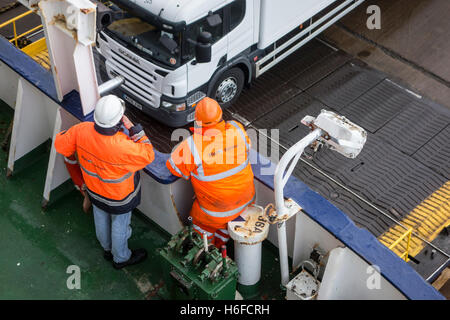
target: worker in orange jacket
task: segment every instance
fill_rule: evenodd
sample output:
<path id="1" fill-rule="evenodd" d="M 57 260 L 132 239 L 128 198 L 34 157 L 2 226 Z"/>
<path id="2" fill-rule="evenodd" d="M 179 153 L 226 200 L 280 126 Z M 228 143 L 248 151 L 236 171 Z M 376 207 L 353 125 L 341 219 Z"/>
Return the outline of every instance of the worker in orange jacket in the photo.
<path id="1" fill-rule="evenodd" d="M 201 234 L 207 234 L 209 240 L 218 248 L 227 242 L 229 238 L 227 223 L 238 217 L 248 205 L 254 202 L 255 197 L 254 176 L 249 161 L 250 141 L 242 125 L 235 121 L 225 122 L 222 118 L 222 110 L 219 104 L 213 99 L 206 97 L 199 102 L 196 108 L 194 133 L 178 145 L 171 155 L 166 164 L 169 170 L 175 175 L 191 181 L 196 197 L 190 213 L 192 219 L 194 230 Z"/>
<path id="2" fill-rule="evenodd" d="M 154 153 L 152 145 L 143 130 L 141 125 L 133 125 L 124 114 L 125 108 L 124 101 L 115 96 L 109 95 L 99 99 L 94 112 L 94 122 L 82 122 L 58 134 L 55 139 L 55 150 L 68 158 L 76 153 L 86 187 L 87 193 L 92 203 L 97 237 L 104 250 L 105 259 L 113 261 L 113 266 L 117 269 L 143 261 L 148 256 L 145 249 L 129 250 L 128 245 L 128 240 L 131 235 L 130 223 L 132 210 L 139 205 L 141 197 L 140 188 L 141 190 L 139 171 L 154 160 Z M 121 131 L 122 123 L 129 131 L 130 137 Z"/>

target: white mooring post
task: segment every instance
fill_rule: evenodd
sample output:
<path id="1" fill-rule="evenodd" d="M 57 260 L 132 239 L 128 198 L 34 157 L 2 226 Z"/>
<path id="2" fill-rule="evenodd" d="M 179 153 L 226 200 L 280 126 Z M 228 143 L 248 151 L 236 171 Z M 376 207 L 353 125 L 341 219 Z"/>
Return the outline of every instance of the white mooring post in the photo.
<path id="1" fill-rule="evenodd" d="M 43 25 L 52 68 L 53 76 L 59 100 L 63 100 L 64 96 L 74 90 L 79 93 L 82 109 L 82 117 L 86 116 L 93 111 L 100 96 L 106 94 L 113 89 L 121 85 L 124 81 L 123 77 L 118 77 L 98 86 L 92 48 L 95 43 L 96 33 L 96 5 L 87 0 L 41 0 L 38 4 Z M 42 205 L 46 206 L 50 199 L 50 192 L 70 178 L 64 165 L 62 156 L 57 154 L 52 143 L 45 184 Z M 55 124 L 52 136 L 53 142 L 57 133 L 63 130 L 68 129 L 80 121 L 64 109 L 59 107 L 55 117 Z"/>
<path id="2" fill-rule="evenodd" d="M 96 5 L 87 0 L 40 0 L 38 4 L 46 39 L 58 99 L 62 101 L 65 95 L 74 90 L 79 93 L 82 109 L 82 116 L 86 116 L 93 111 L 100 96 L 92 50 L 96 36 Z M 45 184 L 42 205 L 45 207 L 49 201 L 51 191 L 70 178 L 65 167 L 62 156 L 57 154 L 52 143 Z M 51 137 L 53 142 L 57 133 L 74 125 L 80 121 L 59 106 L 54 116 L 55 123 Z"/>
<path id="3" fill-rule="evenodd" d="M 79 92 L 82 106 L 83 117 L 92 112 L 99 97 L 99 94 L 92 51 L 92 46 L 95 42 L 96 32 L 96 5 L 87 0 L 21 0 L 21 3 L 30 9 L 36 11 L 41 17 L 46 39 L 58 100 L 62 101 L 65 95 L 73 90 Z M 17 87 L 17 94 L 9 157 L 7 175 L 13 175 L 14 163 L 23 156 L 33 150 L 52 136 L 54 128 L 54 121 L 58 106 L 52 99 L 41 92 L 27 81 L 19 77 Z"/>
<path id="4" fill-rule="evenodd" d="M 79 94 L 82 110 L 80 117 L 85 117 L 93 111 L 100 96 L 121 85 L 125 80 L 120 77 L 111 80 L 99 87 L 97 80 L 92 50 L 96 37 L 96 4 L 86 0 L 19 0 L 22 4 L 40 15 L 45 35 L 58 100 L 61 102 L 68 93 L 75 91 Z M 66 129 L 80 121 L 61 107 L 49 97 L 41 92 L 27 81 L 19 77 L 9 157 L 7 175 L 12 175 L 14 167 L 14 162 L 50 138 L 54 141 L 55 135 L 60 131 Z M 43 205 L 48 203 L 51 191 L 60 185 L 69 178 L 61 156 L 57 154 L 52 143 L 44 190 Z"/>

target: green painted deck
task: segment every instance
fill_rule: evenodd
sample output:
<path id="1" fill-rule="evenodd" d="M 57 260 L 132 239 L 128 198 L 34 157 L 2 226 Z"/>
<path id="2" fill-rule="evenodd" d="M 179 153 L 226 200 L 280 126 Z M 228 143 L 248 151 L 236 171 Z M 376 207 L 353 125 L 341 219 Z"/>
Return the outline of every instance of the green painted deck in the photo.
<path id="1" fill-rule="evenodd" d="M 41 209 L 41 204 L 49 153 L 49 144 L 18 161 L 12 177 L 6 179 L 7 153 L 0 148 L 0 299 L 165 299 L 165 294 L 159 258 L 155 250 L 164 246 L 170 236 L 136 210 L 133 215 L 131 224 L 133 232 L 129 242 L 129 248 L 143 247 L 148 250 L 149 258 L 143 263 L 116 271 L 102 256 L 103 252 L 96 238 L 92 213 L 86 214 L 81 209 L 82 197 L 75 189 L 69 186 L 68 192 L 64 192 L 56 199 L 52 196 L 52 201 L 47 209 Z M 260 299 L 281 299 L 280 276 L 277 258 L 278 252 L 270 245 L 265 245 L 263 251 L 263 266 Z M 13 116 L 13 110 L 0 101 L 0 141 L 3 141 L 6 131 Z M 79 265 L 81 273 L 81 289 L 68 289 L 66 282 L 71 274 L 65 273 L 70 265 Z"/>

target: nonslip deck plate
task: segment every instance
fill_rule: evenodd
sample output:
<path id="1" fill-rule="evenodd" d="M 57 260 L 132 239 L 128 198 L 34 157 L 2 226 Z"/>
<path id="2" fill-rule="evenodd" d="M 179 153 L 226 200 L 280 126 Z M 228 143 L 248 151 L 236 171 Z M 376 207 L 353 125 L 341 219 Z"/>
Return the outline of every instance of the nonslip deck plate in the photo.
<path id="1" fill-rule="evenodd" d="M 308 46 L 257 79 L 250 88 L 244 90 L 236 103 L 224 112 L 224 119 L 229 119 L 236 115 L 258 129 L 279 129 L 279 142 L 283 147 L 288 148 L 305 136 L 310 130 L 299 122 L 306 115 L 317 116 L 321 109 L 327 109 L 345 116 L 368 131 L 368 140 L 360 155 L 355 159 L 348 159 L 328 149 L 319 151 L 314 158 L 306 160 L 321 171 L 319 172 L 300 162 L 293 174 L 344 212 L 359 226 L 368 230 L 378 238 L 387 233 L 397 221 L 407 221 L 414 209 L 421 206 L 429 196 L 441 188 L 450 178 L 450 113 L 442 106 L 431 103 L 400 85 L 383 73 L 371 68 L 341 51 L 334 51 L 321 42 L 314 39 Z M 153 144 L 159 151 L 169 152 L 178 141 L 167 143 L 170 139 L 173 129 L 161 125 L 155 120 L 135 110 L 130 113 L 131 120 L 143 124 Z M 345 185 L 348 191 L 332 181 Z M 280 148 L 280 157 L 286 149 Z M 372 206 L 384 211 L 384 215 Z"/>

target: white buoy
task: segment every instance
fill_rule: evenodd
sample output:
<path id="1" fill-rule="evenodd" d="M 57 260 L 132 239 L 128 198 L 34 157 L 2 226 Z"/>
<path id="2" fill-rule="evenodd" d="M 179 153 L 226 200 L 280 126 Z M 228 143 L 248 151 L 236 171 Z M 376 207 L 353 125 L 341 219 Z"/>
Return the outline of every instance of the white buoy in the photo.
<path id="1" fill-rule="evenodd" d="M 245 221 L 232 221 L 228 223 L 228 229 L 230 236 L 234 241 L 234 259 L 237 265 L 239 272 L 238 282 L 243 285 L 249 286 L 257 284 L 259 282 L 261 275 L 261 263 L 262 241 L 266 239 L 269 231 L 269 224 L 264 215 L 264 210 L 261 206 L 251 205 L 240 215 Z"/>

